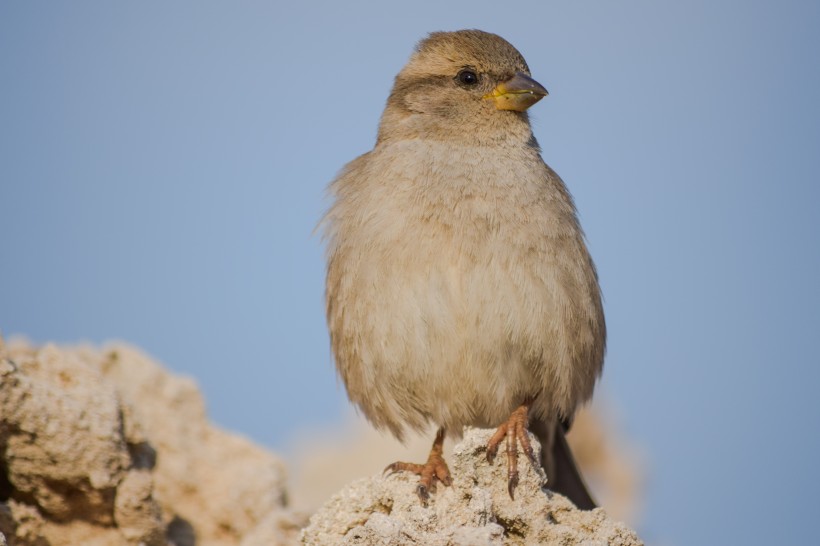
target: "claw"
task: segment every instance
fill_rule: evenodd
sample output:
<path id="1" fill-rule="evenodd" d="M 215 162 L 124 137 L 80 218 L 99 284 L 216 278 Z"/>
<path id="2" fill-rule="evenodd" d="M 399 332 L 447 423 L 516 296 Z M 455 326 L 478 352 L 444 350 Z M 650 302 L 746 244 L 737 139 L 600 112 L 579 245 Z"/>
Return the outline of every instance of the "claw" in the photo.
<path id="1" fill-rule="evenodd" d="M 517 470 L 509 473 L 508 478 L 508 492 L 511 499 L 514 500 L 514 491 L 517 486 L 519 482 L 519 475 Z"/>
<path id="2" fill-rule="evenodd" d="M 532 463 L 538 465 L 539 461 L 535 457 L 534 451 L 531 444 L 529 437 L 527 434 L 526 423 L 524 423 L 522 427 L 518 428 L 517 432 L 518 440 L 524 453 L 526 454 Z"/>
<path id="3" fill-rule="evenodd" d="M 400 471 L 409 471 L 417 474 L 421 474 L 423 470 L 424 466 L 419 464 L 400 462 L 394 462 L 387 466 L 382 473 L 384 476 L 386 472 L 388 476 Z"/>
<path id="4" fill-rule="evenodd" d="M 508 429 L 508 423 L 504 423 L 499 426 L 497 430 L 493 435 L 488 442 L 486 455 L 488 463 L 492 464 L 497 454 L 500 442 L 506 437 Z"/>
<path id="5" fill-rule="evenodd" d="M 436 476 L 439 481 L 446 486 L 451 486 L 452 484 L 452 479 L 449 473 L 441 475 L 437 472 Z"/>
<path id="6" fill-rule="evenodd" d="M 420 483 L 416 488 L 416 492 L 420 500 L 422 505 L 426 507 L 428 505 L 428 501 L 430 497 L 428 488 L 424 485 Z"/>
<path id="7" fill-rule="evenodd" d="M 387 473 L 391 474 L 401 471 L 407 471 L 412 472 L 420 476 L 419 482 L 416 488 L 416 492 L 423 506 L 427 506 L 430 494 L 436 491 L 436 480 L 448 486 L 453 483 L 446 463 L 443 458 L 442 453 L 444 434 L 444 429 L 439 429 L 426 463 L 420 464 L 401 462 L 395 462 L 389 465 L 384 469 L 383 474 Z"/>
<path id="8" fill-rule="evenodd" d="M 533 464 L 538 465 L 527 431 L 529 403 L 525 403 L 513 412 L 507 422 L 501 424 L 487 443 L 487 461 L 492 464 L 497 454 L 501 441 L 506 439 L 506 448 L 508 463 L 508 491 L 510 498 L 514 500 L 514 491 L 519 482 L 518 463 L 518 445 L 520 444 L 522 450 L 528 457 Z"/>

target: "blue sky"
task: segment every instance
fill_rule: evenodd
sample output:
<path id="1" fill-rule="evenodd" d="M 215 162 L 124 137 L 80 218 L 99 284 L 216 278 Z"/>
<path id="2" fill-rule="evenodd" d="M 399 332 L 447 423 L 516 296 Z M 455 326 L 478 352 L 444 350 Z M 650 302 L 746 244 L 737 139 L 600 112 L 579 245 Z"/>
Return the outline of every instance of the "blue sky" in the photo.
<path id="1" fill-rule="evenodd" d="M 56 3 L 6 2 L 0 4 L 0 233 L 0 330 L 41 342 L 126 340 L 200 383 L 214 421 L 279 450 L 301 429 L 342 422 L 351 411 L 331 365 L 323 312 L 322 243 L 311 232 L 325 207 L 324 188 L 344 163 L 373 147 L 377 124 L 394 76 L 418 39 L 430 31 L 475 28 L 496 32 L 516 45 L 550 96 L 532 109 L 535 131 L 548 161 L 573 192 L 602 279 L 610 337 L 602 392 L 620 408 L 620 422 L 649 460 L 643 532 L 648 541 L 668 544 L 807 543 L 812 540 L 820 455 L 820 358 L 815 347 L 820 325 L 820 237 L 818 173 L 820 169 L 820 4 L 809 1 L 579 2 L 414 2 L 405 4 L 229 2 Z"/>

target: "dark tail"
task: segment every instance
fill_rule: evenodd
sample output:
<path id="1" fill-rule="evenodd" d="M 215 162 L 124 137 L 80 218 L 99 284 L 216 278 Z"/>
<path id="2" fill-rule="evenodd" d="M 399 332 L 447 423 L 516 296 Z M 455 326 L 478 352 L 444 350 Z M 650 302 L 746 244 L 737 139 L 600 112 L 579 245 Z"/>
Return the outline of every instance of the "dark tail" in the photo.
<path id="1" fill-rule="evenodd" d="M 542 445 L 542 463 L 548 479 L 547 488 L 567 497 L 579 508 L 583 510 L 591 510 L 597 507 L 590 494 L 580 474 L 568 444 L 566 440 L 564 426 L 557 422 L 550 425 L 539 421 L 532 422 L 529 428 L 539 439 Z"/>

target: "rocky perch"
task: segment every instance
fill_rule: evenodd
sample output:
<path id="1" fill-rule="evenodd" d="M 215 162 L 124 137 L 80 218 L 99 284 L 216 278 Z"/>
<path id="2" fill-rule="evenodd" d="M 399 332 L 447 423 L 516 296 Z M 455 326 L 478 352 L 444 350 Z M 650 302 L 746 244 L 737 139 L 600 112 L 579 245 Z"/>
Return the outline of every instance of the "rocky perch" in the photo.
<path id="1" fill-rule="evenodd" d="M 470 429 L 455 447 L 450 462 L 453 484 L 449 487 L 439 486 L 425 508 L 414 493 L 418 478 L 407 473 L 377 476 L 353 482 L 329 500 L 310 520 L 310 524 L 301 534 L 306 545 L 324 545 L 328 544 L 401 546 L 420 545 L 439 546 L 518 545 L 541 544 L 599 546 L 633 546 L 642 544 L 635 533 L 622 524 L 610 520 L 603 510 L 580 511 L 567 499 L 546 489 L 547 480 L 543 470 L 530 464 L 523 454 L 519 454 L 520 482 L 515 490 L 516 498 L 512 500 L 507 491 L 506 455 L 501 453 L 491 466 L 486 459 L 486 446 L 493 430 Z M 536 437 L 530 437 L 538 459 L 540 447 Z"/>
<path id="2" fill-rule="evenodd" d="M 335 495 L 310 519 L 289 509 L 283 461 L 240 436 L 216 428 L 207 421 L 204 401 L 192 380 L 170 374 L 139 351 L 123 345 L 102 350 L 4 343 L 0 338 L 0 546 L 127 545 L 164 546 L 248 546 L 304 544 L 407 545 L 481 545 L 486 544 L 641 545 L 635 533 L 608 518 L 604 511 L 579 512 L 567 499 L 543 489 L 544 475 L 520 456 L 521 480 L 512 501 L 506 491 L 506 457 L 502 452 L 491 466 L 485 460 L 485 446 L 489 431 L 470 430 L 449 460 L 454 480 L 452 487 L 440 486 L 425 509 L 415 495 L 416 477 L 403 474 L 357 480 Z"/>

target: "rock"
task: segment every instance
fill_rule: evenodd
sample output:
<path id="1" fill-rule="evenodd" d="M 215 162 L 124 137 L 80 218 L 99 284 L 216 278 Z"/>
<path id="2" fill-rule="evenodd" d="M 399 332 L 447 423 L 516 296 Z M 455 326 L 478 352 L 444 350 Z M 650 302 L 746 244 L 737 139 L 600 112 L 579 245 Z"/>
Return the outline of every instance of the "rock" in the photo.
<path id="1" fill-rule="evenodd" d="M 389 462 L 398 460 L 421 461 L 426 459 L 435 428 L 420 434 L 411 434 L 403 444 L 390 435 L 377 431 L 361 416 L 355 416 L 351 410 L 350 416 L 341 423 L 300 431 L 288 450 L 289 499 L 292 505 L 312 514 L 329 498 L 353 480 L 370 474 L 376 469 L 383 468 Z M 639 519 L 640 500 L 643 496 L 642 469 L 648 466 L 617 420 L 618 407 L 599 394 L 592 407 L 584 407 L 574 416 L 571 430 L 567 438 L 576 461 L 595 499 L 606 509 L 608 515 L 617 520 L 633 523 Z M 446 441 L 444 451 L 446 460 L 451 460 L 453 442 Z"/>
<path id="2" fill-rule="evenodd" d="M 150 546 L 162 546 L 166 542 L 161 508 L 159 504 L 153 497 L 153 477 L 147 469 L 136 469 L 129 472 L 118 486 L 115 501 L 114 519 L 117 527 L 124 538 L 130 542 Z"/>
<path id="3" fill-rule="evenodd" d="M 121 433 L 122 423 L 118 400 L 114 390 L 94 388 L 102 382 L 100 373 L 72 356 L 63 354 L 54 346 L 48 345 L 30 357 L 17 360 L 0 359 L 0 416 L 0 443 L 7 455 L 5 467 L 8 479 L 15 489 L 18 498 L 29 500 L 45 515 L 57 522 L 80 519 L 104 525 L 112 525 L 116 487 L 124 478 L 130 463 L 127 444 Z"/>
<path id="4" fill-rule="evenodd" d="M 544 488 L 546 480 L 543 470 L 532 465 L 523 454 L 519 454 L 520 479 L 514 500 L 508 496 L 506 477 L 506 456 L 502 451 L 491 466 L 486 460 L 486 445 L 493 430 L 470 429 L 454 448 L 450 464 L 453 483 L 450 487 L 438 486 L 427 507 L 423 507 L 415 494 L 416 476 L 406 473 L 372 477 L 353 482 L 331 498 L 311 519 L 301 538 L 305 545 L 326 545 L 333 544 L 407 546 L 412 545 L 521 545 L 534 544 L 638 546 L 643 542 L 623 524 L 611 520 L 603 510 L 580 511 L 567 499 Z M 539 442 L 531 436 L 533 448 L 539 449 Z"/>
<path id="5" fill-rule="evenodd" d="M 284 464 L 279 458 L 243 438 L 219 429 L 208 422 L 203 397 L 192 380 L 172 375 L 135 349 L 121 345 L 109 350 L 101 364 L 104 377 L 113 384 L 127 403 L 124 408 L 134 424 L 131 434 L 134 448 L 149 465 L 156 460 L 153 472 L 156 497 L 171 522 L 171 537 L 178 546 L 191 544 L 191 530 L 195 531 L 197 546 L 202 545 L 204 536 L 214 545 L 236 545 L 271 513 L 283 512 L 286 504 Z"/>
<path id="6" fill-rule="evenodd" d="M 216 428 L 207 421 L 204 402 L 192 379 L 172 375 L 135 349 L 121 345 L 100 351 L 88 348 L 60 348 L 49 344 L 38 350 L 26 344 L 5 345 L 0 338 L 0 500 L 0 533 L 8 546 L 114 545 L 237 546 L 249 535 L 272 544 L 293 544 L 306 519 L 290 512 L 286 505 L 284 465 L 277 457 L 242 438 Z"/>

